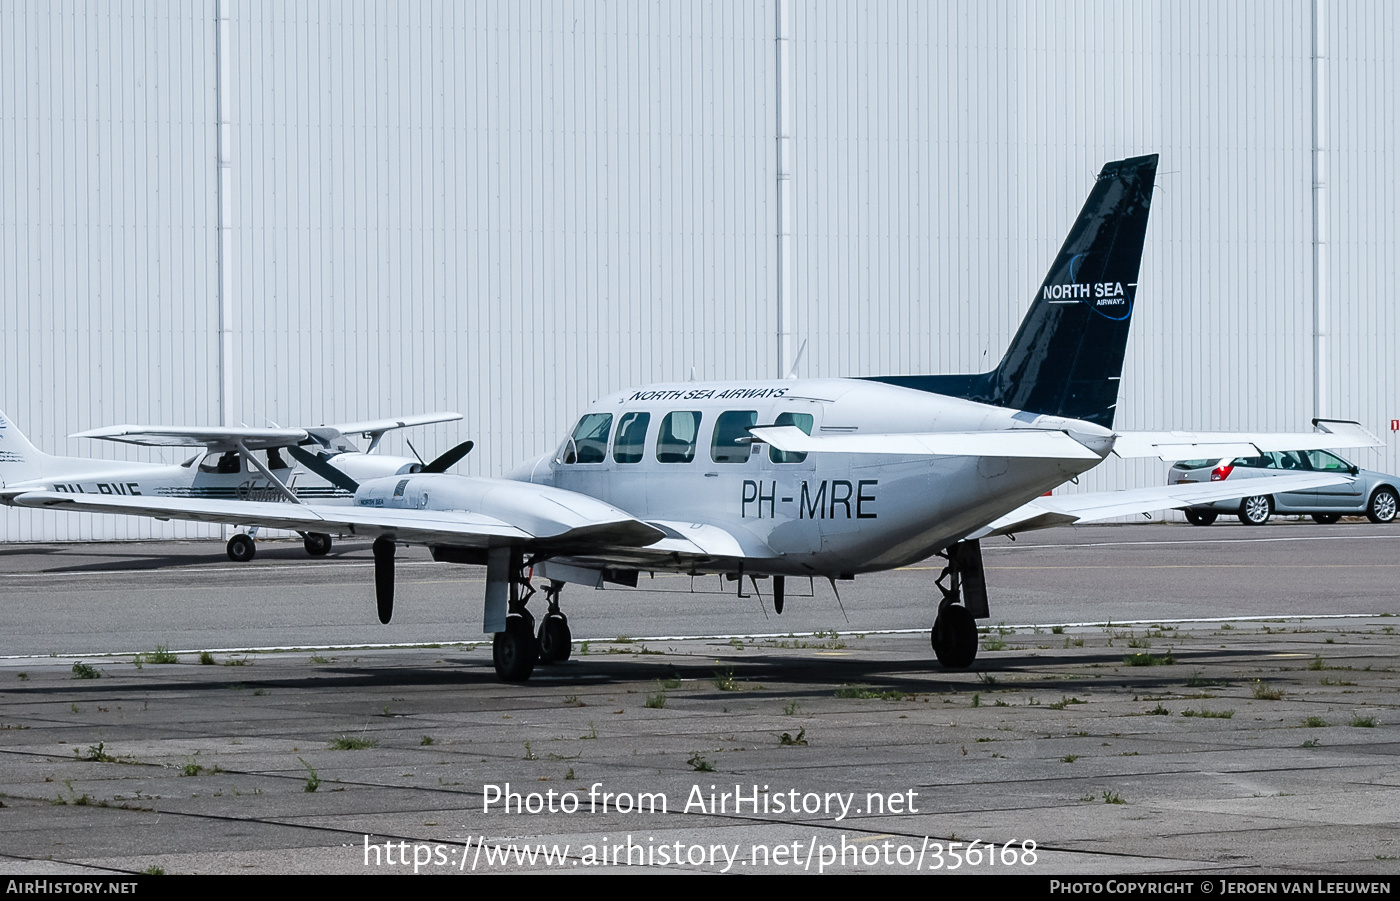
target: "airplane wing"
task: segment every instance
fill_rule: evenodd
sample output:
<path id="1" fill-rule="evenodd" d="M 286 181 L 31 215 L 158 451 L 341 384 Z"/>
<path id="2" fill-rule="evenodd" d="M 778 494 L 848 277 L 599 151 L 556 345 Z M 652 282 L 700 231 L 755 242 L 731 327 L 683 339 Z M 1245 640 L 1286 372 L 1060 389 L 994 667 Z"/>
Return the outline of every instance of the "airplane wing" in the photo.
<path id="1" fill-rule="evenodd" d="M 1270 451 L 1308 450 L 1381 446 L 1382 442 L 1357 422 L 1334 420 L 1316 420 L 1314 424 L 1324 431 L 1291 433 L 1252 433 L 1161 431 L 1130 431 L 1117 433 L 1113 453 L 1121 457 L 1157 457 L 1167 462 L 1189 459 L 1216 459 L 1257 456 Z"/>
<path id="2" fill-rule="evenodd" d="M 1172 509 L 1248 496 L 1260 492 L 1261 486 L 1255 482 L 1220 482 L 1173 485 L 1148 488 L 1040 497 L 999 518 L 968 537 L 972 539 L 1113 518 L 1164 509 Z M 1268 493 L 1300 490 L 1345 482 L 1347 477 L 1319 473 L 1273 477 L 1267 481 Z"/>
<path id="3" fill-rule="evenodd" d="M 403 428 L 460 420 L 463 418 L 461 414 L 453 412 L 440 412 L 397 418 L 317 426 L 306 430 L 316 440 L 323 445 L 328 445 L 333 440 L 343 435 L 361 435 L 371 441 L 370 450 L 375 447 L 385 432 Z"/>
<path id="4" fill-rule="evenodd" d="M 1040 429 L 1008 429 L 993 431 L 920 433 L 856 434 L 810 436 L 797 427 L 785 425 L 749 428 L 754 438 L 785 452 L 808 453 L 812 452 L 944 456 L 980 456 L 1099 460 L 1098 455 L 1063 431 Z"/>
<path id="5" fill-rule="evenodd" d="M 366 538 L 389 537 L 405 543 L 465 547 L 521 546 L 535 550 L 585 553 L 600 548 L 647 546 L 665 537 L 663 531 L 596 499 L 559 489 L 502 480 L 447 476 L 470 495 L 469 509 L 435 509 L 365 505 L 345 506 L 254 501 L 234 501 L 148 496 L 128 496 L 38 491 L 5 494 L 3 502 L 16 506 L 88 512 L 143 515 L 151 517 L 314 532 L 349 534 Z M 434 476 L 417 476 L 419 482 Z"/>
<path id="6" fill-rule="evenodd" d="M 399 418 L 301 428 L 262 428 L 205 426 L 159 426 L 123 424 L 76 433 L 69 437 L 98 439 L 148 446 L 179 446 L 206 447 L 213 451 L 234 450 L 241 444 L 250 451 L 284 447 L 310 441 L 325 445 L 341 435 L 363 434 L 376 441 L 388 430 L 463 419 L 462 415 L 454 412 L 441 412 Z"/>
<path id="7" fill-rule="evenodd" d="M 209 427 L 187 426 L 146 426 L 125 424 L 75 433 L 69 437 L 99 439 L 146 446 L 177 446 L 206 447 L 212 450 L 234 450 L 241 443 L 250 450 L 257 450 L 294 445 L 311 438 L 310 434 L 304 429 Z"/>

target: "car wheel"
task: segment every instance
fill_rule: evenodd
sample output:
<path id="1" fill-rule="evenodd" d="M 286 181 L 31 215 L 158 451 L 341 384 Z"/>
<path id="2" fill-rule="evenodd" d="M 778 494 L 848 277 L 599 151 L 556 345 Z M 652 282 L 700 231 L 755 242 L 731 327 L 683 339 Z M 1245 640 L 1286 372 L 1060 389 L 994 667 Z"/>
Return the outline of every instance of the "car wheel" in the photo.
<path id="1" fill-rule="evenodd" d="M 1400 507 L 1400 502 L 1394 489 L 1384 487 L 1377 490 L 1371 497 L 1366 514 L 1372 523 L 1390 523 L 1396 519 L 1397 511 Z"/>
<path id="2" fill-rule="evenodd" d="M 1273 506 L 1271 498 L 1267 496 L 1254 496 L 1243 499 L 1238 517 L 1243 524 L 1250 525 L 1261 525 L 1267 522 L 1272 514 Z"/>
<path id="3" fill-rule="evenodd" d="M 1333 524 L 1339 521 L 1341 514 L 1332 514 L 1312 514 L 1311 518 L 1318 524 Z"/>
<path id="4" fill-rule="evenodd" d="M 1218 517 L 1218 513 L 1211 511 L 1205 511 L 1188 509 L 1184 511 L 1187 521 L 1193 525 L 1200 526 L 1208 526 L 1214 523 Z"/>

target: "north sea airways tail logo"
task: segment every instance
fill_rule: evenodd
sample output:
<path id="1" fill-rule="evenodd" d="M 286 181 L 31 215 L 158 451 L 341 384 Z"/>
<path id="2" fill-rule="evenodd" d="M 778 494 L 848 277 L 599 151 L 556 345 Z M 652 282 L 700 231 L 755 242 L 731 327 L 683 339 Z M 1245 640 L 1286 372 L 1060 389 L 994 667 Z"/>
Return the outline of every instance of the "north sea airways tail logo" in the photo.
<path id="1" fill-rule="evenodd" d="M 1132 299 L 1125 288 L 1136 287 L 1136 283 L 1109 282 L 1077 283 L 1077 273 L 1081 262 L 1087 254 L 1078 254 L 1071 258 L 1069 265 L 1069 284 L 1044 285 L 1042 298 L 1055 303 L 1082 302 L 1097 314 L 1114 321 L 1126 320 L 1131 316 Z"/>

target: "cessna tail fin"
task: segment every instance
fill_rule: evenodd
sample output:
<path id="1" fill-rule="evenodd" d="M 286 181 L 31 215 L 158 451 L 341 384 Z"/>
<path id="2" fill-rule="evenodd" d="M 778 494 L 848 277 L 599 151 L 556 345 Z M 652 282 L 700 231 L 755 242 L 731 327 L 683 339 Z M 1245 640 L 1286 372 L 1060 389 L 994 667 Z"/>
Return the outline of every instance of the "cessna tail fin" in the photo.
<path id="1" fill-rule="evenodd" d="M 0 410 L 0 487 L 10 484 L 41 478 L 43 469 L 42 462 L 47 456 L 34 447 L 20 429 Z"/>
<path id="2" fill-rule="evenodd" d="M 1070 417 L 1112 427 L 1153 188 L 1158 159 L 1157 154 L 1106 163 L 1001 363 L 991 372 L 973 375 L 928 375 L 872 377 L 876 381 L 1036 413 Z"/>

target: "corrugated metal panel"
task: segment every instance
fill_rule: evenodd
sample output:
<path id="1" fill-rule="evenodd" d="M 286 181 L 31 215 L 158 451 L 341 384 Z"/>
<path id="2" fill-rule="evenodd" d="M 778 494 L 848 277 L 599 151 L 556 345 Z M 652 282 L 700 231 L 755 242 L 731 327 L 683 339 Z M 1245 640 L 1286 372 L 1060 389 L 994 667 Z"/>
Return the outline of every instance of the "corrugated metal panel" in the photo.
<path id="1" fill-rule="evenodd" d="M 65 438 L 74 431 L 116 421 L 201 421 L 215 397 L 211 308 L 213 284 L 212 203 L 212 136 L 209 16 L 190 4 L 130 2 L 104 4 L 25 2 L 0 5 L 0 317 L 5 343 L 1 402 L 41 449 L 56 453 L 123 455 L 122 450 L 91 447 Z M 190 534 L 193 529 L 125 518 L 70 516 L 8 510 L 0 520 L 0 538 L 76 538 Z"/>
<path id="2" fill-rule="evenodd" d="M 231 0 L 235 350 L 233 420 L 290 424 L 455 407 L 469 418 L 414 439 L 427 452 L 472 436 L 479 444 L 461 471 L 489 475 L 553 447 L 583 404 L 616 388 L 658 379 L 769 376 L 775 372 L 774 10 L 769 2 L 283 2 Z M 996 361 L 1104 160 L 1152 151 L 1163 154 L 1118 422 L 1125 427 L 1301 428 L 1311 412 L 1309 3 L 923 2 L 820 0 L 793 4 L 794 348 L 807 338 L 803 375 L 983 370 Z M 217 416 L 212 2 L 34 3 L 0 4 L 0 317 L 7 340 L 0 403 L 47 450 L 88 453 L 63 435 L 116 421 L 213 422 Z M 1396 276 L 1396 14 L 1383 2 L 1327 3 L 1331 40 L 1333 391 L 1336 411 L 1383 429 L 1394 416 L 1396 314 L 1382 292 Z M 1 539 L 189 534 L 183 527 L 4 511 Z M 1159 482 L 1161 465 L 1107 466 L 1091 487 Z M 1359 462 L 1400 470 L 1394 447 Z"/>
<path id="3" fill-rule="evenodd" d="M 1400 315 L 1392 292 L 1400 281 L 1400 189 L 1396 176 L 1400 141 L 1400 13 L 1388 2 L 1335 2 L 1327 2 L 1330 74 L 1327 102 L 1329 109 L 1331 261 L 1329 285 L 1332 314 L 1332 395 L 1328 407 L 1343 417 L 1360 419 L 1389 440 L 1386 449 L 1352 454 L 1359 465 L 1400 474 L 1400 443 L 1388 425 L 1400 417 L 1400 357 L 1395 350 L 1400 338 Z"/>

